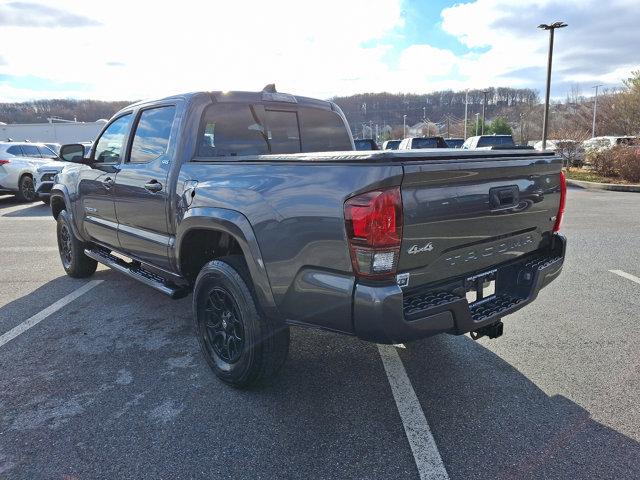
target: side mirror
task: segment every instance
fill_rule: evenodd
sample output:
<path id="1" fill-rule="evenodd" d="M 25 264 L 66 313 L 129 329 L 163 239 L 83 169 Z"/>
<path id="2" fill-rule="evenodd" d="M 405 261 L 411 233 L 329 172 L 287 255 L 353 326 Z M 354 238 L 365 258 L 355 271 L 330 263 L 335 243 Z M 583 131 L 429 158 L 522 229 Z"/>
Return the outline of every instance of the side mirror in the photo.
<path id="1" fill-rule="evenodd" d="M 60 149 L 60 156 L 62 160 L 70 162 L 79 163 L 87 163 L 84 161 L 84 146 L 81 144 L 65 144 Z"/>

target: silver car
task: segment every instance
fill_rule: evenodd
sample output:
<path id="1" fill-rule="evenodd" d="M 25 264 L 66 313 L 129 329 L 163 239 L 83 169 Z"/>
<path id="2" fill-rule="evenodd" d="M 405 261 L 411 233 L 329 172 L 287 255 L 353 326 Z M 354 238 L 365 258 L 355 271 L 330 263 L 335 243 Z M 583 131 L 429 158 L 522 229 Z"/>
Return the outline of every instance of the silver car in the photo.
<path id="1" fill-rule="evenodd" d="M 0 193 L 14 193 L 19 200 L 31 202 L 37 199 L 34 181 L 38 167 L 59 158 L 55 152 L 45 145 L 40 143 L 18 142 L 0 142 Z"/>

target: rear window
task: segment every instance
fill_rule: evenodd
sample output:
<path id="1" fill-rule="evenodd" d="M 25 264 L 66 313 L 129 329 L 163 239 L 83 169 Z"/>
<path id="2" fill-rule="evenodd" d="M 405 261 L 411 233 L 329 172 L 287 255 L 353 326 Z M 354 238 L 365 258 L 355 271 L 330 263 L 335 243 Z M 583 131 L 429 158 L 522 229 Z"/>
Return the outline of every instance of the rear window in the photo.
<path id="1" fill-rule="evenodd" d="M 344 150 L 352 150 L 351 141 L 341 117 L 331 111 L 309 108 L 301 108 L 297 111 L 269 109 L 261 105 L 250 106 L 246 104 L 220 103 L 208 107 L 203 114 L 198 150 L 198 157 L 208 157 L 274 154 Z"/>
<path id="2" fill-rule="evenodd" d="M 482 147 L 500 145 L 515 145 L 511 136 L 484 136 L 479 139 L 477 146 Z"/>
<path id="3" fill-rule="evenodd" d="M 208 157 L 269 154 L 269 143 L 266 131 L 253 108 L 245 104 L 222 103 L 208 107 L 203 116 L 203 125 L 198 152 L 199 156 Z"/>
<path id="4" fill-rule="evenodd" d="M 299 113 L 302 119 L 302 144 L 304 152 L 344 151 L 348 151 L 353 149 L 347 129 L 341 117 L 333 111 L 314 108 L 301 108 Z"/>
<path id="5" fill-rule="evenodd" d="M 287 111 L 266 110 L 267 128 L 267 137 L 269 141 L 271 153 L 277 154 L 296 153 L 301 152 L 299 124 L 297 112 Z"/>
<path id="6" fill-rule="evenodd" d="M 438 139 L 432 138 L 414 138 L 412 144 L 412 149 L 438 148 L 439 144 Z"/>

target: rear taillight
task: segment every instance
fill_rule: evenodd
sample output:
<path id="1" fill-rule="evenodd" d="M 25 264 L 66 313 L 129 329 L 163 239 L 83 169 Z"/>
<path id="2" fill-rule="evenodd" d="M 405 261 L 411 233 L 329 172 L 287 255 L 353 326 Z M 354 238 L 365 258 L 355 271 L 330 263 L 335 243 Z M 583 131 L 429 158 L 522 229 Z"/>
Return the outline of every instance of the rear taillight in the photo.
<path id="1" fill-rule="evenodd" d="M 399 186 L 388 189 L 372 191 L 348 199 L 345 203 L 344 208 L 346 227 L 352 263 L 355 273 L 360 276 L 371 278 L 383 278 L 393 276 L 396 272 L 402 235 L 402 200 Z"/>
<path id="2" fill-rule="evenodd" d="M 556 217 L 555 223 L 553 228 L 553 232 L 559 232 L 561 225 L 564 213 L 566 200 L 567 188 L 566 181 L 566 177 L 564 171 L 560 171 L 560 201 L 558 211 Z"/>
<path id="3" fill-rule="evenodd" d="M 0 159 L 0 165 L 2 165 L 10 163 L 10 160 Z"/>

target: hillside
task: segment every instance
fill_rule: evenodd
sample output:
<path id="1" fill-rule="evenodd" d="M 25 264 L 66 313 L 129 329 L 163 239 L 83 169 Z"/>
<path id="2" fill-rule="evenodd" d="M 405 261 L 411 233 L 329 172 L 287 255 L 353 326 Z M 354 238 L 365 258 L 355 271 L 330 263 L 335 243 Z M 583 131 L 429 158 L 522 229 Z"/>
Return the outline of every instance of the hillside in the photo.
<path id="1" fill-rule="evenodd" d="M 0 122 L 9 123 L 41 123 L 48 122 L 47 118 L 56 117 L 71 120 L 75 119 L 82 122 L 92 122 L 102 118 L 109 119 L 116 111 L 133 102 L 125 101 L 108 102 L 93 100 L 47 99 L 16 103 L 0 103 Z"/>

